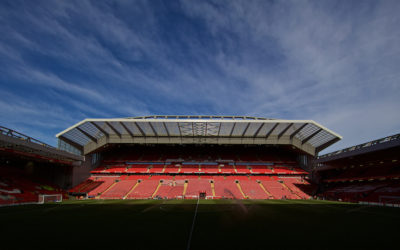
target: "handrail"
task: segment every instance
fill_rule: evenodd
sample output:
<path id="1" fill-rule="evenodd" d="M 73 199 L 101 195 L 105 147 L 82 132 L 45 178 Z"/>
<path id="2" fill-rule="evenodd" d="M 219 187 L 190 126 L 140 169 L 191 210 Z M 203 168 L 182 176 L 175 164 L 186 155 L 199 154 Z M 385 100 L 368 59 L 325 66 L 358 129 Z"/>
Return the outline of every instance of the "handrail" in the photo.
<path id="1" fill-rule="evenodd" d="M 52 146 L 38 140 L 21 133 L 11 129 L 1 126 L 0 127 L 0 134 L 2 134 L 8 136 L 26 141 L 35 143 L 43 146 L 49 148 L 56 148 Z"/>
<path id="2" fill-rule="evenodd" d="M 342 153 L 349 152 L 362 149 L 365 148 L 379 144 L 388 142 L 396 140 L 400 140 L 400 133 L 398 134 L 397 134 L 385 137 L 377 140 L 371 141 L 361 144 L 353 146 L 343 149 L 339 150 L 329 153 L 319 156 L 318 159 L 326 158 L 327 157 L 337 155 Z"/>
<path id="3" fill-rule="evenodd" d="M 273 118 L 254 117 L 250 116 L 228 116 L 208 115 L 152 115 L 154 116 L 149 116 L 129 117 L 125 117 L 128 119 L 179 119 L 218 119 L 237 120 L 277 120 Z"/>

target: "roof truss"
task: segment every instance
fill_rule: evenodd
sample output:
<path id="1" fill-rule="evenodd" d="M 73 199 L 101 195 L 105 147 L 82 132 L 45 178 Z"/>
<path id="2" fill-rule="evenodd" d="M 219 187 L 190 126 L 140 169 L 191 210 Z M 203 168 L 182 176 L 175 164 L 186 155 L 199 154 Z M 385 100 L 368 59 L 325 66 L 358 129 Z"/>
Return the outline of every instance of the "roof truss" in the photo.
<path id="1" fill-rule="evenodd" d="M 305 123 L 301 126 L 294 132 L 290 135 L 290 136 L 291 141 L 294 137 L 296 135 L 305 127 L 309 124 L 307 123 Z"/>
<path id="2" fill-rule="evenodd" d="M 78 127 L 77 128 L 78 132 L 79 131 L 87 137 L 92 141 L 96 143 L 97 143 L 97 139 L 93 136 L 88 133 L 82 129 Z"/>
<path id="3" fill-rule="evenodd" d="M 231 144 L 230 140 L 236 138 L 232 143 L 251 144 L 265 144 L 263 143 L 300 145 L 308 148 L 307 150 L 319 151 L 341 139 L 341 137 L 328 129 L 311 120 L 285 120 L 263 119 L 254 119 L 246 117 L 233 117 L 207 116 L 206 119 L 202 116 L 191 116 L 185 119 L 180 116 L 164 116 L 158 117 L 141 118 L 86 119 L 56 135 L 61 139 L 77 148 L 78 145 L 82 147 L 91 144 L 97 145 L 102 136 L 106 137 L 107 141 L 102 141 L 102 146 L 105 143 L 141 143 L 141 138 L 147 138 L 148 143 L 174 143 L 177 138 L 185 139 L 184 143 L 191 143 L 192 138 L 197 138 L 197 143 L 222 143 Z M 85 125 L 85 123 L 91 124 L 91 128 Z M 120 141 L 115 141 L 117 137 Z M 292 128 L 296 125 L 296 129 Z"/>
<path id="4" fill-rule="evenodd" d="M 107 126 L 109 126 L 112 131 L 121 138 L 121 134 L 111 123 L 106 121 L 105 124 L 106 122 Z"/>
<path id="5" fill-rule="evenodd" d="M 279 124 L 280 123 L 276 123 L 268 133 L 267 132 L 266 138 L 270 138 L 269 137 Z"/>
<path id="6" fill-rule="evenodd" d="M 59 140 L 60 139 L 74 147 L 82 151 L 83 151 L 84 147 L 81 145 L 69 139 L 64 136 L 60 135 L 62 136 L 59 136 Z"/>
<path id="7" fill-rule="evenodd" d="M 259 133 L 263 127 L 266 123 L 262 123 L 258 129 L 256 131 L 254 135 L 254 137 L 257 137 Z"/>
<path id="8" fill-rule="evenodd" d="M 310 135 L 302 141 L 302 144 L 304 144 L 310 140 L 315 136 L 322 131 L 322 128 L 319 129 Z"/>
<path id="9" fill-rule="evenodd" d="M 89 122 L 94 126 L 107 137 L 109 137 L 109 133 L 105 131 L 102 127 L 98 125 L 94 122 Z"/>
<path id="10" fill-rule="evenodd" d="M 155 135 L 155 136 L 159 136 L 158 135 L 151 122 L 148 123 L 151 129 Z"/>
<path id="11" fill-rule="evenodd" d="M 290 123 L 286 128 L 282 130 L 278 136 L 278 139 L 280 139 L 291 126 L 293 126 L 294 123 Z"/>
<path id="12" fill-rule="evenodd" d="M 131 137 L 132 139 L 134 136 L 134 135 L 130 129 L 122 122 L 120 122 L 121 125 L 127 132 Z"/>
<path id="13" fill-rule="evenodd" d="M 136 126 L 142 135 L 143 136 L 145 137 L 146 135 L 143 130 L 139 125 L 137 122 L 132 123 Z"/>
<path id="14" fill-rule="evenodd" d="M 170 136 L 169 130 L 168 129 L 165 123 L 166 122 L 162 122 L 164 128 L 167 134 L 167 136 Z"/>

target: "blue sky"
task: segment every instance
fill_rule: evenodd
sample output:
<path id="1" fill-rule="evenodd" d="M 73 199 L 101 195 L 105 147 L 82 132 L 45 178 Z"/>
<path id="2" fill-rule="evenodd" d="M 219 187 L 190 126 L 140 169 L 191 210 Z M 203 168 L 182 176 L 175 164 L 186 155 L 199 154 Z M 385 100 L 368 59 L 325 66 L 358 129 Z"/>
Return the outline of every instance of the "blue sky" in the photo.
<path id="1" fill-rule="evenodd" d="M 159 114 L 244 115 L 288 119 L 312 119 L 342 135 L 344 139 L 324 152 L 360 143 L 400 132 L 400 1 L 248 1 L 156 1 L 70 1 L 30 1 L 2 0 L 0 7 L 0 125 L 13 128 L 50 144 L 56 145 L 55 134 L 85 118 L 112 118 Z"/>

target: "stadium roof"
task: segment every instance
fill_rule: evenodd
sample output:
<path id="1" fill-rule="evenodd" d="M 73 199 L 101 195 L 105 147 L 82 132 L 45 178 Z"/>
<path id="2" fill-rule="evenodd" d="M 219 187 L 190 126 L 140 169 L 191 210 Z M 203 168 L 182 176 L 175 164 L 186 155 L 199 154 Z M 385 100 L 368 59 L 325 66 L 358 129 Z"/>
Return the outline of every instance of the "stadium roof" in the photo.
<path id="1" fill-rule="evenodd" d="M 400 133 L 393 135 L 389 136 L 368 142 L 342 149 L 329 153 L 319 156 L 316 162 L 319 163 L 323 163 L 340 159 L 352 157 L 368 153 L 395 147 L 400 147 Z"/>
<path id="2" fill-rule="evenodd" d="M 311 120 L 287 120 L 240 116 L 147 116 L 138 117 L 103 119 L 86 119 L 70 127 L 56 135 L 59 140 L 59 147 L 66 149 L 71 146 L 83 154 L 87 154 L 107 144 L 127 143 L 140 144 L 146 143 L 151 144 L 252 144 L 291 145 L 309 154 L 314 155 L 342 138 L 341 136 L 317 123 Z"/>
<path id="3" fill-rule="evenodd" d="M 84 161 L 84 157 L 76 155 L 60 150 L 42 142 L 26 135 L 11 129 L 1 126 L 0 127 L 0 152 L 4 152 L 8 154 L 12 154 L 38 159 L 43 159 L 50 160 L 53 162 L 68 164 L 73 164 L 78 161 Z"/>

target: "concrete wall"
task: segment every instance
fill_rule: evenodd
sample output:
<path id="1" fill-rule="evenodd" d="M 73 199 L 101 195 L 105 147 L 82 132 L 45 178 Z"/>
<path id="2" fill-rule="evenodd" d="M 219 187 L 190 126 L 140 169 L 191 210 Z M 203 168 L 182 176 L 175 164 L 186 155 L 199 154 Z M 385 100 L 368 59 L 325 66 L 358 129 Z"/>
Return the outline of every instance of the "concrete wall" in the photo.
<path id="1" fill-rule="evenodd" d="M 86 155 L 85 157 L 85 161 L 82 162 L 81 165 L 75 166 L 73 166 L 72 171 L 71 182 L 71 186 L 70 188 L 75 186 L 79 184 L 85 180 L 90 177 L 90 171 L 95 167 L 93 166 L 92 165 L 92 155 Z"/>
<path id="2" fill-rule="evenodd" d="M 90 177 L 90 171 L 94 169 L 99 166 L 100 162 L 101 162 L 101 155 L 99 155 L 100 158 L 98 158 L 97 162 L 92 162 L 93 157 L 94 159 L 94 154 L 89 154 L 85 156 L 85 161 L 82 162 L 81 165 L 74 166 L 72 169 L 71 184 L 70 188 L 76 186 Z"/>

